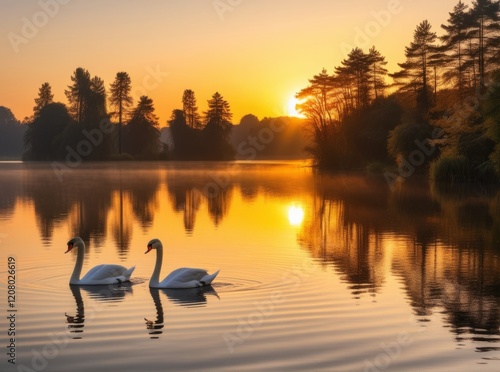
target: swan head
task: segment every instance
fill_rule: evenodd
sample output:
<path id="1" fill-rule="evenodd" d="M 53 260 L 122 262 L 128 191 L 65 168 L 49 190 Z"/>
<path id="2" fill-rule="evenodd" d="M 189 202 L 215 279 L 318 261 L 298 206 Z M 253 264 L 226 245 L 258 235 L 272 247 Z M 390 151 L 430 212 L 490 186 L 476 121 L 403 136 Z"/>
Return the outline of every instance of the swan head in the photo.
<path id="1" fill-rule="evenodd" d="M 66 252 L 64 253 L 67 253 L 71 251 L 75 246 L 79 247 L 83 247 L 84 245 L 84 244 L 83 240 L 79 237 L 73 237 L 67 244 L 68 248 Z"/>
<path id="2" fill-rule="evenodd" d="M 147 250 L 145 253 L 145 254 L 149 253 L 152 249 L 155 249 L 162 248 L 162 244 L 160 240 L 158 239 L 152 239 L 147 245 Z"/>

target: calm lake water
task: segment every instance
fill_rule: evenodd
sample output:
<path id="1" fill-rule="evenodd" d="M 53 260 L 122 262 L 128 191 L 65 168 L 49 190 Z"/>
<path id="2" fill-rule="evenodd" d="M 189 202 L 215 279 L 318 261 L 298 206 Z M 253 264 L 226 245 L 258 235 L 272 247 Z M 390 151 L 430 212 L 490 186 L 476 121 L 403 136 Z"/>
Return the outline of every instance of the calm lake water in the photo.
<path id="1" fill-rule="evenodd" d="M 500 193 L 496 189 L 458 187 L 444 189 L 433 187 L 415 175 L 392 191 L 381 176 L 356 173 L 333 175 L 318 173 L 301 163 L 236 163 L 153 163 L 85 164 L 67 173 L 54 172 L 50 164 L 0 163 L 0 299 L 1 371 L 104 371 L 226 370 L 431 371 L 500 371 Z M 146 245 L 151 238 L 161 238 L 165 249 L 161 278 L 176 267 L 201 267 L 210 271 L 222 270 L 211 288 L 191 290 L 151 290 L 147 285 L 155 263 L 155 252 L 145 255 Z M 68 282 L 75 263 L 76 252 L 65 254 L 67 241 L 74 236 L 81 236 L 88 247 L 83 272 L 100 263 L 118 263 L 128 267 L 136 265 L 131 284 L 102 287 L 70 287 Z M 9 256 L 15 262 L 15 303 L 8 296 L 7 289 Z M 15 366 L 9 363 L 9 329 L 15 329 Z"/>

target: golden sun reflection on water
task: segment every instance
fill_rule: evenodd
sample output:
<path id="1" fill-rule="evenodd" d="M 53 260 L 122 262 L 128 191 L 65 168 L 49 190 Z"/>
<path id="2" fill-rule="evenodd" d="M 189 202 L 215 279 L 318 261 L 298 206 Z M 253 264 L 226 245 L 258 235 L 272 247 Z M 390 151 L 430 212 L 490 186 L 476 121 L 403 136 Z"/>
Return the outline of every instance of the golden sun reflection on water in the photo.
<path id="1" fill-rule="evenodd" d="M 303 221 L 304 217 L 304 209 L 299 205 L 290 205 L 288 209 L 288 220 L 291 226 L 297 227 L 301 225 Z"/>

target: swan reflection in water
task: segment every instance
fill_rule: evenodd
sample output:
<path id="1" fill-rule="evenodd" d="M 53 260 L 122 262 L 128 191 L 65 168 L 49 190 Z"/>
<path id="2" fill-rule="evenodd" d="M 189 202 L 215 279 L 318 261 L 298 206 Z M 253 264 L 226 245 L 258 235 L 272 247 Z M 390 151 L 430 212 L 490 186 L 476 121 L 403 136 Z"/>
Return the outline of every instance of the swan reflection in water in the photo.
<path id="1" fill-rule="evenodd" d="M 82 339 L 81 334 L 83 331 L 85 319 L 85 311 L 83 299 L 81 294 L 81 290 L 86 291 L 91 299 L 95 299 L 101 302 L 111 303 L 123 301 L 126 296 L 133 293 L 132 287 L 132 283 L 128 282 L 123 282 L 125 283 L 100 286 L 91 285 L 87 286 L 83 285 L 70 285 L 70 288 L 76 303 L 76 315 L 70 315 L 65 312 L 66 322 L 68 325 L 69 332 L 73 335 L 73 339 Z M 96 311 L 98 308 L 92 307 L 92 316 L 94 316 Z"/>
<path id="2" fill-rule="evenodd" d="M 188 307 L 203 307 L 207 305 L 207 296 L 214 296 L 220 299 L 215 289 L 211 286 L 204 286 L 206 287 L 201 287 L 185 289 L 167 289 L 149 288 L 151 296 L 154 302 L 156 309 L 156 320 L 151 320 L 144 318 L 146 322 L 146 327 L 152 339 L 158 339 L 160 334 L 162 334 L 164 326 L 164 312 L 160 297 L 160 292 L 164 293 L 170 301 L 179 306 Z"/>

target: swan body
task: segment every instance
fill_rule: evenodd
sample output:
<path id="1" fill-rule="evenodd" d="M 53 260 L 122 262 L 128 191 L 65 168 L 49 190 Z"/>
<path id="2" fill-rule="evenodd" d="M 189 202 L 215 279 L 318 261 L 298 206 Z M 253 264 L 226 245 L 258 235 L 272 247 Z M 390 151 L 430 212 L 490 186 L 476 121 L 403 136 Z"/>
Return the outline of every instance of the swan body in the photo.
<path id="1" fill-rule="evenodd" d="M 159 279 L 159 275 L 161 270 L 163 255 L 163 247 L 161 241 L 158 239 L 153 239 L 148 244 L 146 253 L 149 253 L 153 249 L 155 249 L 157 254 L 155 267 L 149 283 L 149 287 L 154 288 L 166 288 L 170 289 L 193 288 L 207 286 L 211 284 L 218 274 L 219 270 L 212 274 L 209 274 L 205 269 L 187 268 L 180 268 L 173 271 L 160 282 Z"/>
<path id="2" fill-rule="evenodd" d="M 104 264 L 98 265 L 89 270 L 85 276 L 80 279 L 83 263 L 85 251 L 85 245 L 82 239 L 76 236 L 67 243 L 69 249 L 64 253 L 67 253 L 76 247 L 78 250 L 74 269 L 70 279 L 70 285 L 101 285 L 114 284 L 129 281 L 131 275 L 135 268 L 135 266 L 128 269 L 123 266 L 114 264 Z"/>

